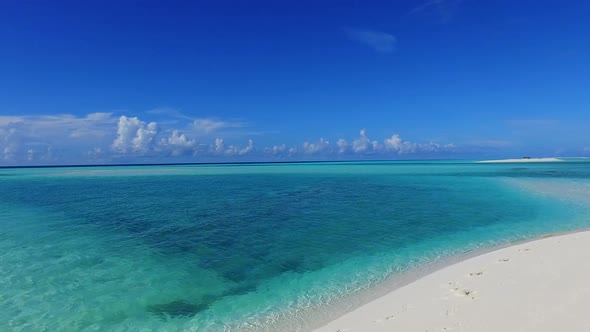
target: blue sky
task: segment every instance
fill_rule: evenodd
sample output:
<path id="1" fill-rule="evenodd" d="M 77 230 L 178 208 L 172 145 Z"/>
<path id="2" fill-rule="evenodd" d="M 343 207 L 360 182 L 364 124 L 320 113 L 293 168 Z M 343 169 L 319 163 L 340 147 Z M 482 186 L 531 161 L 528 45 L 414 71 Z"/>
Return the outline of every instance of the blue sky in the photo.
<path id="1" fill-rule="evenodd" d="M 426 158 L 484 158 L 557 155 L 590 156 L 590 140 L 590 1 L 487 1 L 465 0 L 390 1 L 222 1 L 2 1 L 0 10 L 0 165 L 70 164 L 144 162 L 189 162 L 276 160 L 417 159 Z"/>

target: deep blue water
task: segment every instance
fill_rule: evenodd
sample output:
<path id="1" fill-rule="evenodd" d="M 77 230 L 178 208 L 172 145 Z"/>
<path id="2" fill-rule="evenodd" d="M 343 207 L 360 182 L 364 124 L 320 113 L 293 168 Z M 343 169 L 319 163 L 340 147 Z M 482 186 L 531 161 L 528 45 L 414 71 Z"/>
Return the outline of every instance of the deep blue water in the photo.
<path id="1" fill-rule="evenodd" d="M 457 254 L 552 232 L 581 229 L 590 226 L 590 163 L 584 160 L 552 163 L 482 164 L 467 162 L 400 162 L 216 165 L 0 169 L 0 330 L 108 330 L 113 331 L 144 330 L 307 330 L 325 319 L 342 313 L 343 304 L 392 275 Z"/>

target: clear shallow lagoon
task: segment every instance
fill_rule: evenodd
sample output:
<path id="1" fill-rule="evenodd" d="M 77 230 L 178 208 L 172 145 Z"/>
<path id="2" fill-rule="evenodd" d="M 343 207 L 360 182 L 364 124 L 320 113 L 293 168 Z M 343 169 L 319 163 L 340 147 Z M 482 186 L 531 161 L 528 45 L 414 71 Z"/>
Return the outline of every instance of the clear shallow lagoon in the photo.
<path id="1" fill-rule="evenodd" d="M 0 169 L 0 330 L 92 331 L 177 330 L 216 331 L 305 330 L 360 303 L 355 294 L 368 294 L 385 280 L 405 271 L 463 253 L 549 233 L 590 228 L 590 161 L 574 161 L 549 163 L 480 164 L 468 162 L 394 162 L 94 167 Z"/>

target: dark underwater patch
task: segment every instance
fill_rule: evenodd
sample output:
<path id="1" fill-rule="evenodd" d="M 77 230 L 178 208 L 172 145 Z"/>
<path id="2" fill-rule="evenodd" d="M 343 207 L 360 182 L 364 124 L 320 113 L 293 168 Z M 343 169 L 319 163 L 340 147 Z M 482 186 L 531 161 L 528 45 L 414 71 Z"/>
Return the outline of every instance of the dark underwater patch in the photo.
<path id="1" fill-rule="evenodd" d="M 245 283 L 241 285 L 232 288 L 224 293 L 223 296 L 235 296 L 247 294 L 253 292 L 257 289 L 257 284 L 253 282 L 249 282 L 251 283 Z"/>
<path id="2" fill-rule="evenodd" d="M 300 272 L 304 271 L 304 264 L 303 260 L 299 259 L 291 259 L 281 263 L 279 267 L 281 272 L 283 273 L 288 272 Z"/>
<path id="3" fill-rule="evenodd" d="M 177 300 L 162 304 L 151 305 L 146 308 L 151 313 L 161 318 L 184 318 L 191 317 L 202 311 L 206 309 L 210 306 L 211 302 L 208 301 L 205 303 L 194 304 L 183 300 Z"/>

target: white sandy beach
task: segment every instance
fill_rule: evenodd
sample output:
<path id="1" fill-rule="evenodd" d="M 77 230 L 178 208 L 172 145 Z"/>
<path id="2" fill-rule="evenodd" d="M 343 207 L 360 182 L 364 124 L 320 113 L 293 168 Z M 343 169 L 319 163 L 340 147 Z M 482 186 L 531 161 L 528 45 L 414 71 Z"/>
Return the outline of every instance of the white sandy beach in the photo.
<path id="1" fill-rule="evenodd" d="M 551 157 L 553 158 L 530 158 L 510 159 L 488 160 L 477 161 L 480 163 L 514 163 L 519 162 L 523 163 L 540 162 L 556 162 L 563 161 L 562 159 Z"/>
<path id="2" fill-rule="evenodd" d="M 533 332 L 578 331 L 590 331 L 590 231 L 550 237 L 504 248 L 469 259 L 444 268 L 392 292 L 349 313 L 316 330 L 324 332 L 353 332 L 398 331 L 402 332 L 465 331 L 475 332 L 492 331 L 529 331 Z"/>

